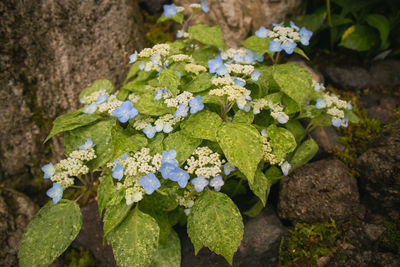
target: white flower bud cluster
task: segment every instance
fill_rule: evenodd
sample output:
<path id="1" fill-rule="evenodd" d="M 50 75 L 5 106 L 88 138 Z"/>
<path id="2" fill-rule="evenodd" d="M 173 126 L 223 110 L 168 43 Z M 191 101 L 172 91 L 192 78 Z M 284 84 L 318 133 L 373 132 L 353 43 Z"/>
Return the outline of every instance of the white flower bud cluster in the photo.
<path id="1" fill-rule="evenodd" d="M 86 174 L 89 172 L 89 168 L 85 165 L 84 165 L 83 161 L 75 158 L 70 158 L 69 156 L 69 158 L 61 160 L 60 162 L 55 165 L 56 169 L 65 172 L 67 175 L 72 176 L 77 176 L 81 175 Z"/>
<path id="2" fill-rule="evenodd" d="M 280 165 L 284 162 L 284 158 L 278 158 L 273 152 L 273 150 L 268 140 L 268 136 L 265 130 L 264 132 L 262 132 L 263 151 L 263 160 L 270 163 L 270 165 L 274 165 L 276 164 Z"/>
<path id="3" fill-rule="evenodd" d="M 180 104 L 187 106 L 189 101 L 189 100 L 193 98 L 193 94 L 191 92 L 185 91 L 175 97 L 176 98 L 167 98 L 166 100 L 163 95 L 164 100 L 165 99 L 164 102 L 168 107 L 173 107 L 177 108 L 179 105 Z"/>
<path id="4" fill-rule="evenodd" d="M 254 99 L 251 103 L 253 107 L 253 112 L 254 114 L 258 114 L 262 111 L 260 110 L 263 109 L 268 106 L 269 106 L 269 102 L 265 99 L 261 98 L 262 99 Z"/>
<path id="5" fill-rule="evenodd" d="M 191 35 L 189 33 L 184 31 L 185 30 L 178 30 L 177 35 L 178 38 L 187 38 Z"/>
<path id="6" fill-rule="evenodd" d="M 330 116 L 336 117 L 341 119 L 344 118 L 344 112 L 336 107 L 332 107 L 334 108 L 331 108 L 327 110 L 327 114 L 332 115 Z"/>
<path id="7" fill-rule="evenodd" d="M 194 200 L 195 196 L 189 194 L 189 191 L 185 191 L 184 196 L 185 197 L 182 197 L 178 196 L 177 198 L 179 205 L 185 207 L 184 212 L 186 215 L 187 217 L 190 213 L 190 211 L 191 209 L 194 204 Z"/>
<path id="8" fill-rule="evenodd" d="M 175 54 L 177 55 L 173 55 L 169 57 L 172 61 L 177 62 L 186 62 L 193 63 L 194 61 L 192 57 L 192 56 L 184 54 Z"/>
<path id="9" fill-rule="evenodd" d="M 221 161 L 219 153 L 213 152 L 210 148 L 206 147 L 198 147 L 192 154 L 192 155 L 186 162 L 185 168 L 189 174 L 203 175 L 205 179 L 208 179 L 216 176 L 221 173 L 221 168 L 224 161 Z"/>
<path id="10" fill-rule="evenodd" d="M 230 48 L 225 52 L 223 50 L 220 54 L 223 60 L 227 60 L 231 59 L 236 62 L 234 63 L 241 64 L 254 64 L 254 53 L 250 50 L 243 47 L 242 47 L 238 49 Z"/>
<path id="11" fill-rule="evenodd" d="M 210 90 L 209 95 L 222 96 L 227 95 L 228 97 L 228 101 L 233 102 L 237 100 L 239 100 L 239 101 L 244 99 L 244 101 L 249 98 L 251 91 L 250 91 L 243 87 L 238 85 L 227 85 L 223 87 Z"/>
<path id="12" fill-rule="evenodd" d="M 300 36 L 298 31 L 299 30 L 291 27 L 286 27 L 279 25 L 275 25 L 272 31 L 268 32 L 267 36 L 270 38 L 275 40 L 276 41 L 284 42 L 287 40 L 294 42 L 298 42 L 300 40 Z"/>
<path id="13" fill-rule="evenodd" d="M 133 104 L 137 102 L 140 98 L 140 96 L 134 93 L 132 93 L 128 95 L 128 100 L 130 100 Z"/>
<path id="14" fill-rule="evenodd" d="M 69 187 L 74 184 L 74 178 L 70 177 L 66 172 L 58 172 L 51 177 L 51 181 L 60 184 L 60 185 L 63 189 L 64 190 L 68 188 Z"/>
<path id="15" fill-rule="evenodd" d="M 271 110 L 271 113 L 270 113 L 273 118 L 277 120 L 281 123 L 285 123 L 289 120 L 289 116 L 285 113 L 283 111 L 284 108 L 279 104 L 273 104 L 272 102 L 268 103 L 268 104 Z"/>
<path id="16" fill-rule="evenodd" d="M 135 183 L 133 187 L 130 187 L 126 189 L 125 194 L 126 204 L 129 205 L 135 202 L 138 202 L 143 199 L 144 189 L 139 184 Z M 120 184 L 120 189 L 124 187 L 124 186 Z"/>
<path id="17" fill-rule="evenodd" d="M 140 114 L 134 118 L 133 124 L 133 128 L 139 131 L 143 130 L 149 124 L 153 123 L 154 121 L 154 119 L 152 117 L 145 115 Z"/>
<path id="18" fill-rule="evenodd" d="M 128 177 L 134 177 L 138 175 L 146 175 L 150 172 L 156 173 L 161 166 L 161 160 L 162 156 L 158 153 L 153 156 L 150 155 L 150 148 L 143 148 L 132 156 L 127 157 L 125 160 L 119 159 L 120 164 L 125 168 L 124 174 Z"/>
<path id="19" fill-rule="evenodd" d="M 339 99 L 336 95 L 332 94 L 331 95 L 327 94 L 325 94 L 323 98 L 326 100 L 326 106 L 329 107 L 333 106 L 334 104 L 337 108 L 341 109 L 345 109 L 348 107 L 349 103 L 343 100 Z"/>
<path id="20" fill-rule="evenodd" d="M 316 92 L 325 91 L 326 88 L 325 87 L 322 83 L 319 83 L 314 80 L 312 80 L 312 86 L 313 88 Z"/>
<path id="21" fill-rule="evenodd" d="M 81 98 L 80 102 L 83 104 L 88 105 L 94 103 L 98 100 L 98 97 L 106 93 L 106 91 L 105 89 L 101 89 L 97 91 L 96 91 L 89 95 L 82 98 Z"/>
<path id="22" fill-rule="evenodd" d="M 70 153 L 69 156 L 70 158 L 77 159 L 83 161 L 89 161 L 95 158 L 96 158 L 95 152 L 93 148 L 91 148 L 87 150 L 76 150 Z"/>
<path id="23" fill-rule="evenodd" d="M 160 117 L 154 122 L 154 126 L 156 127 L 156 131 L 159 132 L 161 131 L 167 126 L 172 128 L 175 124 L 183 120 L 185 118 L 181 117 L 175 117 L 175 116 L 171 114 L 167 114 Z"/>
<path id="24" fill-rule="evenodd" d="M 197 75 L 201 72 L 204 72 L 208 70 L 203 66 L 195 64 L 190 63 L 185 65 L 185 71 L 193 73 Z"/>
<path id="25" fill-rule="evenodd" d="M 214 85 L 219 86 L 230 85 L 234 85 L 234 82 L 231 76 L 226 76 L 222 77 L 214 76 L 213 78 L 212 76 L 211 83 Z"/>
<path id="26" fill-rule="evenodd" d="M 195 3 L 191 4 L 190 3 L 189 7 L 196 10 L 199 9 L 201 9 L 201 4 Z"/>
<path id="27" fill-rule="evenodd" d="M 250 65 L 234 64 L 225 64 L 226 68 L 228 69 L 229 73 L 241 74 L 246 75 L 251 75 L 251 74 L 254 70 L 254 66 Z"/>
<path id="28" fill-rule="evenodd" d="M 102 113 L 104 112 L 108 112 L 110 114 L 123 103 L 122 101 L 118 100 L 114 94 L 112 95 L 110 95 L 107 99 L 107 101 L 99 105 L 98 106 L 98 111 Z"/>

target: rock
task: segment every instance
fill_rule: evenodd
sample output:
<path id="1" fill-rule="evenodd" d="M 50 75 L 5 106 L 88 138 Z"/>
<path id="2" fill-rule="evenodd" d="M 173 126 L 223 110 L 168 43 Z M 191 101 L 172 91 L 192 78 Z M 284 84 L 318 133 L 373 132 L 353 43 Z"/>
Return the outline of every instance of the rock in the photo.
<path id="1" fill-rule="evenodd" d="M 330 220 L 331 218 L 338 222 L 347 220 L 351 215 L 360 213 L 361 208 L 359 204 L 359 195 L 357 186 L 357 182 L 354 178 L 350 178 L 348 174 L 349 171 L 345 164 L 338 160 L 323 160 L 307 164 L 294 172 L 280 181 L 280 187 L 278 205 L 278 214 L 281 219 L 288 220 L 293 223 L 301 222 L 312 223 Z"/>
<path id="2" fill-rule="evenodd" d="M 136 1 L 108 0 L 99 1 L 57 0 L 23 1 L 11 0 L 1 2 L 2 26 L 0 32 L 2 39 L 0 62 L 0 87 L 2 91 L 0 98 L 1 111 L 0 116 L 0 165 L 7 176 L 27 172 L 22 168 L 35 169 L 44 162 L 43 158 L 53 154 L 53 158 L 62 157 L 62 139 L 58 137 L 51 143 L 51 153 L 42 143 L 45 137 L 51 130 L 51 121 L 60 114 L 74 110 L 79 107 L 78 93 L 99 78 L 107 78 L 117 85 L 121 84 L 128 69 L 128 56 L 133 50 L 145 47 L 142 17 Z"/>
<path id="3" fill-rule="evenodd" d="M 165 0 L 139 0 L 139 4 L 142 8 L 148 12 L 153 15 L 155 14 L 162 13 L 163 11 L 163 5 L 165 4 L 169 4 L 169 1 Z"/>
<path id="4" fill-rule="evenodd" d="M 363 68 L 355 66 L 348 67 L 327 67 L 324 71 L 326 75 L 327 79 L 340 89 L 351 90 L 360 90 L 366 88 L 370 85 L 371 76 L 367 70 Z"/>
<path id="5" fill-rule="evenodd" d="M 103 247 L 103 238 L 104 234 L 103 229 L 103 224 L 98 214 L 98 210 L 97 201 L 94 201 L 82 207 L 81 210 L 83 218 L 83 222 L 81 230 L 76 239 L 73 243 L 72 246 L 76 248 L 83 248 L 89 250 L 93 255 L 97 261 L 101 263 L 103 267 L 110 267 L 117 266 L 114 257 L 111 246 L 107 244 Z"/>
<path id="6" fill-rule="evenodd" d="M 18 266 L 17 254 L 18 252 L 18 245 L 29 223 L 38 209 L 37 205 L 30 200 L 27 196 L 12 189 L 0 188 L 0 262 L 0 266 Z"/>
<path id="7" fill-rule="evenodd" d="M 386 253 L 371 251 L 370 250 L 366 251 L 360 251 L 355 250 L 351 253 L 343 254 L 347 256 L 347 260 L 330 261 L 325 267 L 331 267 L 354 266 L 363 266 L 368 267 L 366 266 L 383 267 L 393 267 L 400 266 L 400 256 L 390 253 Z"/>
<path id="8" fill-rule="evenodd" d="M 370 201 L 371 208 L 375 208 L 377 211 L 386 212 L 397 210 L 400 205 L 400 168 L 399 164 L 400 160 L 400 119 L 399 119 L 373 141 L 370 148 L 357 159 L 356 163 L 356 167 L 360 174 L 359 181 L 361 190 L 366 193 L 366 196 Z"/>
<path id="9" fill-rule="evenodd" d="M 272 23 L 279 23 L 286 20 L 288 17 L 292 17 L 300 12 L 303 1 L 301 0 L 255 0 L 251 1 L 241 0 L 227 0 L 223 1 L 217 0 L 207 0 L 207 4 L 210 9 L 209 13 L 205 14 L 203 13 L 191 20 L 191 24 L 201 23 L 205 23 L 211 26 L 218 24 L 222 29 L 225 43 L 233 47 L 239 47 L 241 41 L 245 39 L 249 34 L 253 34 L 261 26 L 270 27 Z M 184 6 L 187 10 L 191 8 L 187 7 L 194 1 L 190 0 L 175 0 L 176 5 Z"/>
<path id="10" fill-rule="evenodd" d="M 247 267 L 258 266 L 277 266 L 278 263 L 279 247 L 281 239 L 286 234 L 286 230 L 277 217 L 271 206 L 267 206 L 257 217 L 249 219 L 245 221 L 244 236 L 238 250 L 235 254 L 233 262 L 233 266 Z M 213 266 L 217 267 L 230 266 L 223 257 L 211 252 L 207 247 L 200 250 L 197 256 L 194 255 L 194 249 L 189 238 L 186 236 L 182 238 L 182 267 L 197 266 Z"/>
<path id="11" fill-rule="evenodd" d="M 333 126 L 324 127 L 322 126 L 318 126 L 312 130 L 310 134 L 311 134 L 312 138 L 316 141 L 319 147 L 319 153 L 327 152 L 336 149 L 339 151 L 344 151 L 344 146 L 340 143 L 338 142 L 338 138 L 339 136 L 333 127 Z"/>
<path id="12" fill-rule="evenodd" d="M 374 61 L 371 66 L 370 70 L 371 76 L 371 87 L 378 89 L 397 89 L 400 85 L 400 75 L 399 77 L 400 69 L 400 60 L 380 60 L 378 61 Z"/>

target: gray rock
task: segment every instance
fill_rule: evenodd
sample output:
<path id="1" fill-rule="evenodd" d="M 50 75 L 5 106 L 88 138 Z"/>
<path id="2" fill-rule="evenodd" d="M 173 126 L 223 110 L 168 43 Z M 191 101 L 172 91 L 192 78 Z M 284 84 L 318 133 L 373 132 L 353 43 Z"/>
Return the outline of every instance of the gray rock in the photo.
<path id="1" fill-rule="evenodd" d="M 226 0 L 222 1 L 218 0 L 206 0 L 211 12 L 207 14 L 201 14 L 192 20 L 190 24 L 195 24 L 199 22 L 205 23 L 211 26 L 218 24 L 222 29 L 224 37 L 224 40 L 229 46 L 236 47 L 240 46 L 240 42 L 246 38 L 249 34 L 253 34 L 261 26 L 269 27 L 273 23 L 279 23 L 296 14 L 300 13 L 303 0 L 257 0 L 250 1 L 242 0 Z M 175 0 L 174 2 L 178 5 L 184 6 L 187 9 L 191 9 L 187 6 L 194 2 L 191 0 Z"/>
<path id="2" fill-rule="evenodd" d="M 281 239 L 286 234 L 286 230 L 283 226 L 270 206 L 267 206 L 257 217 L 249 219 L 245 221 L 244 236 L 238 250 L 235 254 L 233 262 L 233 266 L 247 267 L 260 266 L 277 266 L 278 263 L 279 247 Z M 189 238 L 186 235 L 182 240 L 182 267 L 203 266 L 213 266 L 217 267 L 230 266 L 223 257 L 211 252 L 207 247 L 200 250 L 197 256 L 194 255 L 194 250 Z"/>
<path id="3" fill-rule="evenodd" d="M 370 85 L 371 76 L 367 70 L 363 68 L 355 66 L 349 67 L 327 67 L 324 71 L 326 75 L 327 79 L 340 89 L 351 90 L 358 90 L 366 88 Z"/>
<path id="4" fill-rule="evenodd" d="M 397 89 L 400 85 L 400 60 L 380 60 L 372 63 L 370 70 L 371 76 L 371 87 L 378 89 Z"/>
<path id="5" fill-rule="evenodd" d="M 0 188 L 0 262 L 0 266 L 18 266 L 17 256 L 18 250 L 18 245 L 24 233 L 27 226 L 38 209 L 37 205 L 30 200 L 27 196 L 12 189 Z"/>
<path id="6" fill-rule="evenodd" d="M 347 220 L 351 215 L 360 213 L 359 196 L 356 180 L 348 175 L 349 171 L 345 164 L 338 160 L 323 160 L 307 164 L 294 172 L 280 181 L 280 187 L 278 205 L 278 214 L 280 218 L 288 220 L 293 223 L 302 222 L 312 223 L 326 221 L 332 218 L 339 222 Z"/>
<path id="7" fill-rule="evenodd" d="M 371 208 L 375 208 L 379 211 L 384 211 L 389 212 L 393 210 L 397 210 L 400 205 L 400 168 L 399 164 L 400 160 L 400 121 L 399 119 L 394 123 L 371 143 L 371 147 L 356 160 L 356 167 L 360 174 L 360 178 L 359 178 L 361 189 L 366 193 L 366 197 L 370 199 L 370 204 Z"/>
<path id="8" fill-rule="evenodd" d="M 390 253 L 386 253 L 371 251 L 369 250 L 360 252 L 354 249 L 351 253 L 344 254 L 349 258 L 346 260 L 332 261 L 327 264 L 326 267 L 331 267 L 354 266 L 358 266 L 367 267 L 371 266 L 378 267 L 396 267 L 400 266 L 400 256 Z"/>
<path id="9" fill-rule="evenodd" d="M 0 87 L 2 91 L 0 98 L 0 125 L 0 165 L 7 176 L 25 172 L 22 168 L 36 168 L 51 154 L 56 158 L 62 157 L 62 139 L 58 137 L 51 144 L 51 151 L 43 146 L 42 142 L 51 129 L 51 121 L 57 116 L 65 112 L 74 110 L 79 107 L 78 93 L 99 78 L 107 78 L 117 85 L 121 84 L 128 69 L 127 59 L 129 54 L 136 49 L 144 47 L 145 41 L 141 14 L 136 1 L 108 0 L 99 1 L 57 0 L 23 1 L 11 0 L 0 2 L 0 14 L 2 14 L 0 33 L 2 37 L 0 61 Z"/>
<path id="10" fill-rule="evenodd" d="M 334 126 L 322 127 L 324 126 L 319 126 L 315 128 L 310 133 L 312 137 L 317 143 L 319 147 L 319 153 L 331 151 L 331 150 L 336 149 L 339 151 L 344 151 L 344 146 L 340 143 L 338 142 L 338 138 L 339 136 L 333 127 Z"/>

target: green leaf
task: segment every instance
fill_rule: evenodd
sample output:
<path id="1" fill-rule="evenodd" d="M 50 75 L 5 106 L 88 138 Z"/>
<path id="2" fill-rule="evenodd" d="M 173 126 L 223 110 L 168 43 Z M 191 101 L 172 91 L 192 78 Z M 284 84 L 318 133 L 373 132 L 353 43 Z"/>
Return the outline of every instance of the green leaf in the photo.
<path id="1" fill-rule="evenodd" d="M 158 247 L 159 231 L 158 225 L 155 219 L 148 215 L 142 212 L 137 207 L 132 211 L 130 212 L 123 222 L 110 233 L 109 237 L 117 264 L 121 267 L 145 266 L 149 266 L 152 260 L 153 256 L 156 252 Z"/>
<path id="2" fill-rule="evenodd" d="M 295 47 L 294 49 L 294 53 L 295 53 L 302 56 L 303 57 L 308 60 L 310 60 L 308 56 L 307 56 L 303 50 L 298 47 Z"/>
<path id="3" fill-rule="evenodd" d="M 278 181 L 283 177 L 283 175 L 282 171 L 275 166 L 272 166 L 266 170 L 264 174 L 265 174 L 265 177 L 273 184 L 274 184 Z"/>
<path id="4" fill-rule="evenodd" d="M 388 19 L 383 15 L 379 14 L 370 14 L 365 18 L 367 23 L 378 30 L 380 34 L 381 44 L 381 49 L 386 49 L 388 45 L 387 43 L 389 34 L 390 32 L 390 23 Z"/>
<path id="5" fill-rule="evenodd" d="M 285 125 L 284 123 L 284 127 L 290 131 L 293 135 L 294 136 L 297 143 L 299 144 L 301 141 L 305 136 L 305 130 L 301 123 L 300 124 L 299 120 L 289 120 Z"/>
<path id="6" fill-rule="evenodd" d="M 215 26 L 211 27 L 205 24 L 196 24 L 196 25 L 189 27 L 188 31 L 190 35 L 190 37 L 198 41 L 203 44 L 216 46 L 216 47 L 220 48 L 224 48 L 227 46 L 223 43 L 222 36 L 222 32 L 219 26 Z"/>
<path id="7" fill-rule="evenodd" d="M 136 62 L 131 66 L 129 70 L 126 78 L 124 82 L 126 83 L 129 80 L 134 77 L 138 73 L 140 69 L 139 68 L 140 63 L 141 65 L 141 61 L 138 61 Z"/>
<path id="8" fill-rule="evenodd" d="M 166 42 L 170 47 L 170 54 L 180 54 L 182 50 L 186 48 L 186 43 L 182 40 L 176 40 L 173 42 Z"/>
<path id="9" fill-rule="evenodd" d="M 293 19 L 296 25 L 300 27 L 304 26 L 305 27 L 309 30 L 313 32 L 315 32 L 320 29 L 327 15 L 325 7 L 317 10 L 313 13 L 308 15 L 299 16 Z"/>
<path id="10" fill-rule="evenodd" d="M 112 158 L 116 158 L 120 156 L 126 152 L 132 152 L 140 150 L 141 148 L 146 146 L 147 144 L 147 139 L 143 135 L 139 134 L 132 135 L 129 129 L 124 129 L 118 125 L 116 125 L 112 128 L 111 132 L 112 138 L 112 144 L 114 149 Z"/>
<path id="11" fill-rule="evenodd" d="M 165 244 L 160 243 L 158 249 L 153 257 L 152 263 L 151 263 L 150 267 L 180 267 L 181 263 L 181 246 L 179 237 L 175 231 L 171 229 L 171 232 Z"/>
<path id="12" fill-rule="evenodd" d="M 305 164 L 313 158 L 318 151 L 319 148 L 316 142 L 312 139 L 307 139 L 309 140 L 304 141 L 295 151 L 293 156 L 290 161 L 291 167 L 292 165 L 291 171 Z"/>
<path id="13" fill-rule="evenodd" d="M 350 110 L 346 110 L 348 109 L 344 110 L 344 116 L 349 119 L 350 122 L 354 123 L 358 123 L 360 119 L 359 119 L 357 115 L 355 114 Z"/>
<path id="14" fill-rule="evenodd" d="M 214 47 L 202 47 L 193 51 L 192 56 L 194 60 L 196 63 L 197 64 L 204 65 L 202 66 L 208 67 L 208 60 L 212 59 L 218 56 L 219 52 L 220 51 L 216 48 Z"/>
<path id="15" fill-rule="evenodd" d="M 207 72 L 204 72 L 200 74 L 194 79 L 185 86 L 185 90 L 190 92 L 195 93 L 204 91 L 208 89 L 212 86 L 212 84 L 210 80 L 212 76 L 213 75 Z"/>
<path id="16" fill-rule="evenodd" d="M 97 91 L 102 90 L 106 90 L 107 93 L 111 93 L 112 92 L 114 88 L 112 83 L 108 80 L 104 79 L 99 80 L 95 81 L 93 85 L 81 91 L 80 95 L 79 96 L 80 99 L 86 96 L 88 96 Z"/>
<path id="17" fill-rule="evenodd" d="M 145 92 L 147 93 L 143 93 L 139 94 L 140 98 L 139 99 L 134 105 L 137 109 L 139 113 L 139 114 L 143 114 L 153 116 L 160 116 L 169 113 L 173 113 L 175 109 L 167 107 L 163 100 L 154 100 L 154 93 L 152 92 Z"/>
<path id="18" fill-rule="evenodd" d="M 147 87 L 147 83 L 143 81 L 138 81 L 134 80 L 134 81 L 128 83 L 124 85 L 122 89 L 126 91 L 137 93 L 148 93 L 149 91 L 149 89 Z"/>
<path id="19" fill-rule="evenodd" d="M 176 150 L 176 158 L 180 164 L 178 165 L 182 165 L 190 156 L 195 149 L 200 145 L 201 141 L 201 139 L 197 139 L 186 135 L 182 131 L 178 131 L 168 135 L 163 141 L 164 145 L 164 150 L 167 151 L 174 149 Z"/>
<path id="20" fill-rule="evenodd" d="M 289 115 L 292 114 L 296 113 L 296 112 L 300 111 L 300 108 L 298 104 L 293 99 L 288 96 L 284 94 L 282 96 L 281 102 L 282 100 L 282 104 L 285 108 L 284 107 L 284 112 Z"/>
<path id="21" fill-rule="evenodd" d="M 246 215 L 253 218 L 260 214 L 264 207 L 264 205 L 261 200 L 258 200 L 250 209 L 243 213 Z"/>
<path id="22" fill-rule="evenodd" d="M 148 145 L 147 145 L 150 150 L 150 154 L 153 155 L 158 153 L 161 154 L 164 149 L 163 150 L 163 146 L 164 134 L 162 133 L 157 133 L 156 136 L 148 141 Z"/>
<path id="23" fill-rule="evenodd" d="M 43 266 L 48 266 L 66 250 L 79 233 L 82 225 L 82 216 L 79 206 L 75 203 L 69 200 L 62 199 L 55 206 L 52 202 L 48 202 L 33 218 L 26 230 L 19 245 L 19 249 L 18 253 L 19 263 L 20 267 Z"/>
<path id="24" fill-rule="evenodd" d="M 165 69 L 161 71 L 159 78 L 160 83 L 162 87 L 166 87 L 173 95 L 174 96 L 176 96 L 178 93 L 179 92 L 178 87 L 180 83 L 180 79 L 178 74 L 174 71 L 170 69 Z"/>
<path id="25" fill-rule="evenodd" d="M 346 30 L 342 35 L 342 39 L 339 45 L 353 50 L 362 51 L 367 51 L 374 47 L 377 41 L 377 37 L 374 30 L 368 26 L 364 25 L 353 25 Z"/>
<path id="26" fill-rule="evenodd" d="M 306 100 L 312 92 L 311 81 L 312 81 L 310 73 L 305 69 L 299 65 L 294 63 L 285 63 L 287 64 L 274 65 L 273 73 L 273 77 L 276 82 L 279 86 L 282 92 L 283 92 L 295 101 L 296 101 L 299 106 L 302 107 Z"/>
<path id="27" fill-rule="evenodd" d="M 106 236 L 114 229 L 124 220 L 131 208 L 132 204 L 131 205 L 127 205 L 124 197 L 124 191 L 120 189 L 120 192 L 116 192 L 113 197 L 115 199 L 112 199 L 106 209 L 103 220 L 104 224 L 103 227 L 104 233 L 104 237 L 108 237 Z M 116 202 L 118 203 L 113 203 L 111 202 Z M 119 198 L 119 202 L 117 202 L 118 200 Z"/>
<path id="28" fill-rule="evenodd" d="M 243 46 L 251 50 L 258 52 L 259 54 L 263 54 L 267 52 L 268 52 L 268 47 L 269 39 L 267 38 L 261 38 L 257 36 L 253 35 L 242 42 Z"/>
<path id="29" fill-rule="evenodd" d="M 261 201 L 264 207 L 266 204 L 270 189 L 272 185 L 271 181 L 266 177 L 262 171 L 258 169 L 255 174 L 254 181 L 253 183 L 249 183 L 250 188 L 253 192 Z"/>
<path id="30" fill-rule="evenodd" d="M 233 260 L 233 256 L 241 242 L 243 236 L 244 228 L 241 215 L 237 207 L 228 196 L 220 192 L 210 191 L 205 191 L 195 202 L 188 217 L 187 230 L 189 236 L 194 246 L 196 255 L 203 246 L 205 246 L 216 253 L 222 255 L 231 265 Z"/>
<path id="31" fill-rule="evenodd" d="M 113 148 L 111 136 L 111 129 L 115 124 L 115 120 L 106 120 L 104 121 L 100 121 L 94 124 L 87 126 L 78 128 L 74 130 L 66 132 L 64 136 L 64 152 L 67 157 L 72 151 L 77 150 L 80 145 L 84 144 L 87 139 L 90 137 L 95 145 L 94 149 L 97 157 L 87 163 L 88 167 L 92 170 L 102 166 L 111 159 L 113 152 Z"/>
<path id="32" fill-rule="evenodd" d="M 267 129 L 268 136 L 270 140 L 270 143 L 273 149 L 273 152 L 280 155 L 284 155 L 294 151 L 297 145 L 295 138 L 292 133 L 288 130 L 284 128 L 280 127 L 275 126 L 277 125 L 271 124 Z"/>
<path id="33" fill-rule="evenodd" d="M 223 123 L 217 134 L 217 141 L 224 152 L 225 155 L 229 162 L 233 163 L 247 178 L 250 184 L 254 182 L 254 175 L 263 154 L 263 145 L 261 136 L 257 130 L 251 125 L 238 123 Z"/>
<path id="34" fill-rule="evenodd" d="M 187 135 L 194 138 L 207 139 L 207 140 L 216 141 L 216 134 L 222 123 L 222 119 L 216 113 L 204 110 L 189 116 L 188 119 L 182 122 L 180 126 L 183 132 Z"/>
<path id="35" fill-rule="evenodd" d="M 69 131 L 92 123 L 101 119 L 102 118 L 98 115 L 94 114 L 88 114 L 84 113 L 80 110 L 64 114 L 56 118 L 54 122 L 53 123 L 53 127 L 50 133 L 47 137 L 44 142 L 45 143 L 51 138 L 55 135 L 61 132 Z"/>
<path id="36" fill-rule="evenodd" d="M 161 16 L 157 21 L 157 23 L 161 23 L 166 21 L 168 20 L 172 20 L 180 24 L 183 22 L 184 16 L 182 12 L 180 12 L 175 15 L 170 17 L 166 17 L 163 13 Z"/>
<path id="37" fill-rule="evenodd" d="M 233 120 L 234 123 L 243 123 L 250 124 L 252 123 L 254 119 L 254 115 L 253 112 L 246 112 L 242 110 L 238 110 L 235 114 Z"/>
<path id="38" fill-rule="evenodd" d="M 108 203 L 111 199 L 115 190 L 115 189 L 112 176 L 109 174 L 104 176 L 103 176 L 98 187 L 97 192 L 98 204 L 98 208 L 99 216 L 102 217 L 102 212 L 107 205 Z"/>

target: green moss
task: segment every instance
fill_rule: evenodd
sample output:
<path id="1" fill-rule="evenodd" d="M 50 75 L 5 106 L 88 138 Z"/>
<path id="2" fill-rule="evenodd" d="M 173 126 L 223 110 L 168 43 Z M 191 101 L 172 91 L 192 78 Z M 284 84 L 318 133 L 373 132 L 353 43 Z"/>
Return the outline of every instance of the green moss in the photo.
<path id="1" fill-rule="evenodd" d="M 65 256 L 65 266 L 70 267 L 91 267 L 98 266 L 98 264 L 88 251 L 82 250 L 76 250 L 72 249 L 66 253 Z"/>
<path id="2" fill-rule="evenodd" d="M 384 245 L 389 246 L 389 249 L 396 252 L 400 255 L 400 220 L 395 221 L 397 222 L 393 222 L 385 221 L 384 224 L 386 228 L 385 232 L 384 232 L 380 238 L 380 242 L 386 241 Z"/>
<path id="3" fill-rule="evenodd" d="M 156 22 L 158 18 L 157 16 L 152 16 L 149 15 L 145 16 L 145 24 L 147 29 L 146 38 L 149 44 L 153 46 L 153 45 L 161 43 L 164 43 L 168 41 L 173 41 L 175 37 L 174 36 L 174 27 L 175 23 L 171 21 L 166 21 L 162 23 L 157 24 Z"/>
<path id="4" fill-rule="evenodd" d="M 331 222 L 326 222 L 314 224 L 312 225 L 303 223 L 299 223 L 295 225 L 294 229 L 289 230 L 289 235 L 287 238 L 283 238 L 281 242 L 280 249 L 279 258 L 281 265 L 288 267 L 293 266 L 317 266 L 317 261 L 320 257 L 329 255 L 330 256 L 336 252 L 337 248 L 335 242 L 340 233 L 334 221 L 332 219 Z"/>

